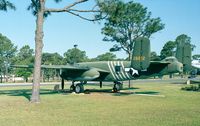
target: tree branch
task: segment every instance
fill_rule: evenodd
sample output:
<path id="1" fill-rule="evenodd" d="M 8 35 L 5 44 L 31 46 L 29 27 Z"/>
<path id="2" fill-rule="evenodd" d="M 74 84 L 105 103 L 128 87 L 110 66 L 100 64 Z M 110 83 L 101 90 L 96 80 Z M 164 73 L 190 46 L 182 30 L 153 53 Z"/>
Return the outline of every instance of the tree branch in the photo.
<path id="1" fill-rule="evenodd" d="M 95 21 L 103 19 L 105 17 L 101 18 L 98 18 L 90 19 L 82 16 L 73 12 L 69 11 L 67 12 L 82 19 L 89 21 Z"/>
<path id="2" fill-rule="evenodd" d="M 69 11 L 80 12 L 102 12 L 99 10 L 81 10 L 73 9 L 69 9 Z"/>
<path id="3" fill-rule="evenodd" d="M 46 8 L 45 11 L 48 12 L 64 12 L 69 11 L 69 9 L 78 4 L 83 3 L 89 0 L 79 0 L 69 5 L 64 7 L 65 8 L 58 9 L 48 8 L 50 9 Z"/>

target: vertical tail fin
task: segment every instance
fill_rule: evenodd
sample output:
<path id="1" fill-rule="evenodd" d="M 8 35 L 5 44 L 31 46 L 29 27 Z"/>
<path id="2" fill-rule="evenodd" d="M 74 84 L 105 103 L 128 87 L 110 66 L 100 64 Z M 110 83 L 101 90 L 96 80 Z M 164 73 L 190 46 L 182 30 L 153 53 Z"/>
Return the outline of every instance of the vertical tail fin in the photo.
<path id="1" fill-rule="evenodd" d="M 176 54 L 176 58 L 177 58 L 179 62 L 183 63 L 184 67 L 184 71 L 189 71 L 191 68 L 191 54 L 192 56 L 191 51 L 192 53 L 191 44 L 189 43 L 185 43 L 187 44 L 178 44 L 177 47 Z"/>
<path id="2" fill-rule="evenodd" d="M 141 37 L 137 39 L 134 44 L 134 47 L 132 55 L 131 67 L 137 70 L 143 70 L 148 68 L 150 64 L 150 40 L 147 38 Z"/>

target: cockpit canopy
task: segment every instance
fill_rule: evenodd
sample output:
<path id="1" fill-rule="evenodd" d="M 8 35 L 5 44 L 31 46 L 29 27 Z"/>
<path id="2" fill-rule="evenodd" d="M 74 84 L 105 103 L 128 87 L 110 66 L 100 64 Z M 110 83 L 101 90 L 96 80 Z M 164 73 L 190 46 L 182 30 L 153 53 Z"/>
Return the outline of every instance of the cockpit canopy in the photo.
<path id="1" fill-rule="evenodd" d="M 172 56 L 170 57 L 166 57 L 168 58 L 163 59 L 163 61 L 168 62 L 178 62 L 177 58 Z"/>

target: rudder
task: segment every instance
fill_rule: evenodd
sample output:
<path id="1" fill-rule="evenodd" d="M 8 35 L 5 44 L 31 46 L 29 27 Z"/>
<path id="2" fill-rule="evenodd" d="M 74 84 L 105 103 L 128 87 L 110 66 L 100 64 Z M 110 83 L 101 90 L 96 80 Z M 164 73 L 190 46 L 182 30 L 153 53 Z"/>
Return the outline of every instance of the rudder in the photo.
<path id="1" fill-rule="evenodd" d="M 144 70 L 148 68 L 150 64 L 150 40 L 147 38 L 141 37 L 137 39 L 136 38 L 136 42 L 135 40 L 132 56 L 131 67 L 137 70 Z"/>

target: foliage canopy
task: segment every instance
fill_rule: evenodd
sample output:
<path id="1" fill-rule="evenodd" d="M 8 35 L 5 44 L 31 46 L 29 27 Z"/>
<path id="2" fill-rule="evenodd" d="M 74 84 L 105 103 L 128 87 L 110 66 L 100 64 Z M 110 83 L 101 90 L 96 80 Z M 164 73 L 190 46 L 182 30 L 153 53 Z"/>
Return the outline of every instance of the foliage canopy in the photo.
<path id="1" fill-rule="evenodd" d="M 129 59 L 130 59 L 132 52 L 135 40 L 139 37 L 145 37 L 149 38 L 152 34 L 163 29 L 165 24 L 161 23 L 161 18 L 151 18 L 151 12 L 148 12 L 146 7 L 144 7 L 139 3 L 132 2 L 125 3 L 119 0 L 113 0 L 112 2 L 103 4 L 101 9 L 107 14 L 107 16 L 106 20 L 102 29 L 102 34 L 106 35 L 105 36 L 103 40 L 106 41 L 116 42 L 118 44 L 115 44 L 111 50 L 112 51 L 117 51 L 121 49 L 122 49 L 129 55 Z"/>

